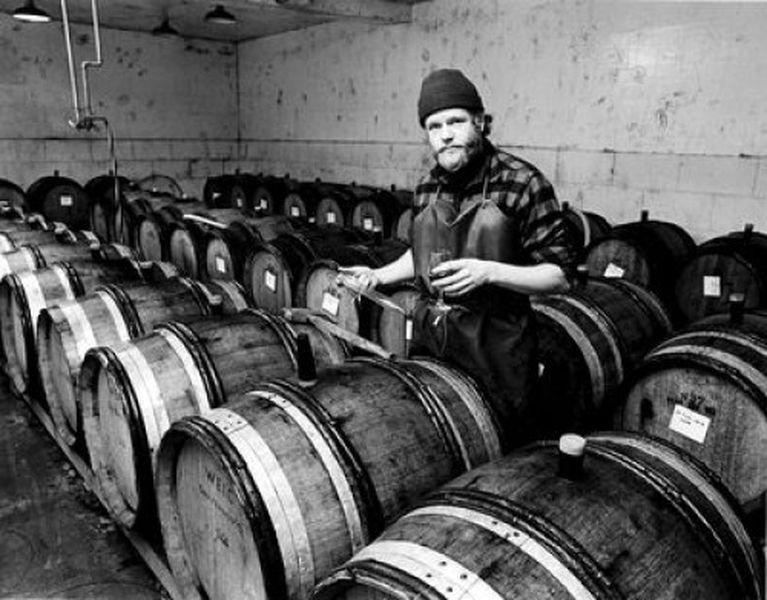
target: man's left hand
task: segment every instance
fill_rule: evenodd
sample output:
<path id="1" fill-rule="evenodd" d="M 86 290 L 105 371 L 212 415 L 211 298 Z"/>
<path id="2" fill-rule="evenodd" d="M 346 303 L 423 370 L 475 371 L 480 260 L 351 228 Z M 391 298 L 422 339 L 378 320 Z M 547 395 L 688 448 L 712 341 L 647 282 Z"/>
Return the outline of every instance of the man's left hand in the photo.
<path id="1" fill-rule="evenodd" d="M 465 258 L 446 261 L 440 264 L 431 271 L 432 279 L 431 283 L 435 288 L 443 290 L 446 296 L 460 296 L 492 281 L 493 262 L 472 258 Z"/>

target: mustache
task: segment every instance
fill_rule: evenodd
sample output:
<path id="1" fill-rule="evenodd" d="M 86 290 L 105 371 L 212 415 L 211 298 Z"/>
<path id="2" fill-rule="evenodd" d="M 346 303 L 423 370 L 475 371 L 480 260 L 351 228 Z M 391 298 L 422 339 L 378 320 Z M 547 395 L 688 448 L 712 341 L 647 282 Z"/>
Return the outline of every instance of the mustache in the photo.
<path id="1" fill-rule="evenodd" d="M 469 147 L 468 145 L 460 144 L 452 144 L 439 149 L 438 153 L 442 153 L 448 150 L 455 149 L 464 149 Z"/>

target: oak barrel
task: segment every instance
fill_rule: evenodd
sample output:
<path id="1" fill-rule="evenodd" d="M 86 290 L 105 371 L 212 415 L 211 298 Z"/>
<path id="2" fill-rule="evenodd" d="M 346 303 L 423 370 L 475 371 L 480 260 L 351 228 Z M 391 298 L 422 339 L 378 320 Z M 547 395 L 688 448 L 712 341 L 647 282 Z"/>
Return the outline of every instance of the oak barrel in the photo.
<path id="1" fill-rule="evenodd" d="M 563 222 L 568 231 L 568 235 L 575 245 L 579 256 L 579 260 L 583 260 L 586 249 L 593 244 L 595 244 L 609 235 L 612 227 L 604 217 L 592 212 L 578 209 L 574 207 L 566 201 L 562 203 L 562 210 Z"/>
<path id="2" fill-rule="evenodd" d="M 228 208 L 232 207 L 231 195 L 233 184 L 234 186 L 236 174 L 225 174 L 217 176 L 209 176 L 206 180 L 203 187 L 203 200 L 208 208 Z"/>
<path id="3" fill-rule="evenodd" d="M 22 216 L 27 212 L 26 196 L 22 188 L 14 182 L 0 178 L 0 212 L 6 212 Z"/>
<path id="4" fill-rule="evenodd" d="M 379 231 L 387 238 L 391 236 L 392 229 L 397 218 L 402 209 L 399 198 L 386 190 L 378 188 L 362 188 L 363 192 L 356 192 L 356 200 L 350 216 L 350 226 L 370 232 Z"/>
<path id="5" fill-rule="evenodd" d="M 744 314 L 742 322 L 733 322 L 728 315 L 714 315 L 696 323 L 654 347 L 630 379 L 625 393 L 614 414 L 614 426 L 621 429 L 642 432 L 665 439 L 694 455 L 720 476 L 743 505 L 757 502 L 767 490 L 767 312 L 753 312 Z"/>
<path id="6" fill-rule="evenodd" d="M 166 204 L 156 208 L 149 213 L 140 218 L 137 227 L 137 243 L 136 247 L 145 260 L 164 261 L 170 261 L 169 244 L 169 236 L 179 223 L 183 223 L 185 215 L 204 208 L 204 203 L 196 201 L 177 201 L 172 204 Z"/>
<path id="7" fill-rule="evenodd" d="M 643 287 L 624 280 L 593 277 L 575 284 L 569 292 L 532 298 L 532 305 L 537 325 L 539 353 L 539 405 L 545 430 L 552 436 L 569 430 L 582 432 L 592 429 L 609 416 L 606 411 L 627 375 L 636 367 L 651 348 L 671 333 L 672 327 L 665 309 L 654 295 Z"/>
<path id="8" fill-rule="evenodd" d="M 125 190 L 131 186 L 131 181 L 124 177 L 107 174 L 95 177 L 87 182 L 84 188 L 90 200 L 90 209 L 89 228 L 103 240 L 108 241 L 116 240 L 114 228 L 115 213 Z"/>
<path id="9" fill-rule="evenodd" d="M 151 334 L 126 343 L 91 349 L 84 358 L 79 383 L 83 410 L 85 435 L 94 470 L 106 495 L 109 506 L 123 524 L 133 526 L 138 518 L 149 518 L 153 513 L 153 480 L 155 454 L 162 436 L 172 422 L 184 416 L 205 412 L 250 389 L 265 379 L 294 376 L 297 365 L 297 332 L 282 319 L 263 311 L 247 310 L 225 318 L 203 318 L 162 324 Z M 343 362 L 345 355 L 342 346 L 313 328 L 303 328 L 312 332 L 320 365 Z"/>
<path id="10" fill-rule="evenodd" d="M 184 214 L 182 220 L 176 221 L 170 225 L 167 241 L 167 260 L 175 265 L 188 276 L 199 279 L 206 279 L 205 258 L 208 235 L 212 230 L 224 229 L 231 223 L 246 219 L 245 215 L 241 210 L 230 208 L 217 208 L 219 209 L 197 210 Z"/>
<path id="11" fill-rule="evenodd" d="M 746 310 L 767 307 L 767 234 L 753 231 L 750 225 L 744 231 L 731 233 L 707 241 L 700 245 L 695 253 L 682 268 L 676 281 L 675 292 L 676 303 L 687 322 L 694 322 L 708 315 L 727 312 L 729 295 L 733 293 L 744 294 Z"/>
<path id="12" fill-rule="evenodd" d="M 158 325 L 169 320 L 210 314 L 211 307 L 198 282 L 177 276 L 162 283 L 125 285 L 107 284 L 96 287 L 93 292 L 79 299 L 64 301 L 41 312 L 38 319 L 37 350 L 42 382 L 52 419 L 63 440 L 72 445 L 82 431 L 82 418 L 77 390 L 77 379 L 83 358 L 90 348 L 126 341 L 149 333 Z"/>
<path id="13" fill-rule="evenodd" d="M 288 188 L 289 190 L 282 203 L 282 214 L 289 217 L 304 220 L 311 223 L 316 222 L 316 216 L 317 206 L 320 200 L 320 193 L 312 182 L 296 182 Z"/>
<path id="14" fill-rule="evenodd" d="M 675 284 L 682 268 L 695 251 L 696 245 L 691 236 L 682 228 L 674 223 L 644 218 L 640 221 L 614 226 L 606 237 L 592 243 L 586 251 L 585 261 L 592 275 L 624 279 L 648 288 L 656 294 L 664 303 L 673 319 L 677 320 L 676 301 L 674 295 Z"/>
<path id="15" fill-rule="evenodd" d="M 141 280 L 144 276 L 137 262 L 126 259 L 111 261 L 101 259 L 86 263 L 59 262 L 38 270 L 11 274 L 0 280 L 0 340 L 6 360 L 5 370 L 13 387 L 20 394 L 32 390 L 39 400 L 43 400 L 37 357 L 37 320 L 42 310 L 63 301 L 72 300 L 91 291 L 98 285 L 110 283 Z"/>
<path id="16" fill-rule="evenodd" d="M 90 224 L 90 201 L 83 187 L 73 179 L 61 176 L 56 170 L 53 176 L 45 176 L 32 183 L 26 191 L 27 204 L 30 211 L 40 213 L 50 221 L 62 222 L 72 229 L 88 229 Z"/>
<path id="17" fill-rule="evenodd" d="M 316 217 L 316 225 L 330 225 L 338 227 L 351 227 L 351 215 L 357 200 L 357 199 L 350 186 L 336 183 L 317 182 L 315 183 L 320 193 L 320 200 L 317 206 L 315 218 Z"/>
<path id="18" fill-rule="evenodd" d="M 207 279 L 232 279 L 243 282 L 243 270 L 245 261 L 252 251 L 262 243 L 267 242 L 286 232 L 292 231 L 293 227 L 290 220 L 281 216 L 267 216 L 258 218 L 249 218 L 231 222 L 225 229 L 212 229 L 207 235 L 207 239 L 205 243 L 205 273 Z"/>
<path id="19" fill-rule="evenodd" d="M 561 475 L 556 443 L 544 442 L 527 447 L 460 476 L 413 507 L 374 541 L 318 586 L 313 600 L 357 599 L 434 599 L 467 598 L 545 600 L 755 600 L 762 599 L 760 565 L 732 497 L 713 475 L 683 452 L 653 439 L 619 433 L 594 434 L 587 439 L 581 476 L 573 479 Z"/>
<path id="20" fill-rule="evenodd" d="M 258 245 L 249 255 L 244 264 L 242 280 L 257 306 L 275 312 L 286 307 L 299 306 L 305 302 L 301 287 L 311 262 L 326 258 L 344 264 L 356 264 L 343 260 L 344 255 L 357 258 L 361 252 L 353 250 L 345 251 L 346 246 L 360 243 L 368 238 L 362 232 L 334 226 L 308 226 L 304 228 L 281 235 L 268 242 Z"/>
<path id="21" fill-rule="evenodd" d="M 407 208 L 401 212 L 393 226 L 392 233 L 392 237 L 410 243 L 412 236 L 412 223 L 413 217 L 412 208 Z"/>
<path id="22" fill-rule="evenodd" d="M 244 207 L 256 214 L 261 216 L 270 215 L 283 215 L 283 202 L 288 192 L 289 177 L 282 178 L 269 175 L 254 178 L 251 185 L 252 191 L 246 197 Z"/>
<path id="23" fill-rule="evenodd" d="M 158 505 L 167 558 L 183 596 L 190 598 L 308 598 L 314 584 L 373 538 L 418 497 L 472 467 L 500 456 L 500 443 L 492 415 L 473 382 L 447 366 L 429 361 L 387 361 L 355 359 L 325 370 L 315 385 L 308 388 L 287 380 L 266 381 L 238 399 L 202 415 L 183 418 L 172 425 L 162 441 L 158 455 L 156 480 Z"/>

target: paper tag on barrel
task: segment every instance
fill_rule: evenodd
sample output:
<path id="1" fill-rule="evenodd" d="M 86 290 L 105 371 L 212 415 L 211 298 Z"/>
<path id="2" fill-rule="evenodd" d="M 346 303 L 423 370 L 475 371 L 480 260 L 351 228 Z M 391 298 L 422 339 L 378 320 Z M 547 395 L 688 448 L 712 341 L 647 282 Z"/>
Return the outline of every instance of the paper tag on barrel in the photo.
<path id="1" fill-rule="evenodd" d="M 622 278 L 626 270 L 611 262 L 607 266 L 604 271 L 603 276 L 609 278 Z"/>
<path id="2" fill-rule="evenodd" d="M 702 444 L 705 440 L 711 419 L 701 414 L 679 404 L 676 404 L 669 425 L 670 429 L 690 439 Z"/>
<path id="3" fill-rule="evenodd" d="M 276 275 L 271 269 L 266 269 L 264 272 L 264 283 L 267 288 L 272 292 L 276 292 L 277 286 L 276 279 Z"/>
<path id="4" fill-rule="evenodd" d="M 299 217 L 300 215 L 300 210 L 298 206 L 294 205 L 290 207 L 290 216 L 293 217 Z"/>
<path id="5" fill-rule="evenodd" d="M 321 309 L 334 317 L 338 316 L 338 311 L 340 303 L 340 298 L 328 292 L 325 292 L 323 295 Z"/>
<path id="6" fill-rule="evenodd" d="M 721 297 L 721 281 L 720 277 L 716 276 L 703 276 L 703 297 Z"/>
<path id="7" fill-rule="evenodd" d="M 63 207 L 68 207 L 73 205 L 73 197 L 70 195 L 64 195 L 60 196 L 60 205 Z"/>
<path id="8" fill-rule="evenodd" d="M 215 259 L 216 270 L 221 273 L 225 273 L 226 271 L 226 265 L 225 261 L 222 257 L 216 256 Z"/>

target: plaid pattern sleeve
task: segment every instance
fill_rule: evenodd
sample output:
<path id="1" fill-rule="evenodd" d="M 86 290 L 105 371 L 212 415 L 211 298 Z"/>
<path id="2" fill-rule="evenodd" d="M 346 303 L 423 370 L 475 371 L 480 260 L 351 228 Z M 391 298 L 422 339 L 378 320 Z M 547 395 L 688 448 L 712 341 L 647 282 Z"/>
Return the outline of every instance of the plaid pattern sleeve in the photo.
<path id="1" fill-rule="evenodd" d="M 510 193 L 506 197 L 504 211 L 516 221 L 522 250 L 526 257 L 528 264 L 553 263 L 562 267 L 568 277 L 573 275 L 576 265 L 576 251 L 568 230 L 565 225 L 559 203 L 551 184 L 538 170 L 522 161 L 514 160 L 516 168 L 507 169 L 505 173 L 506 185 Z"/>

